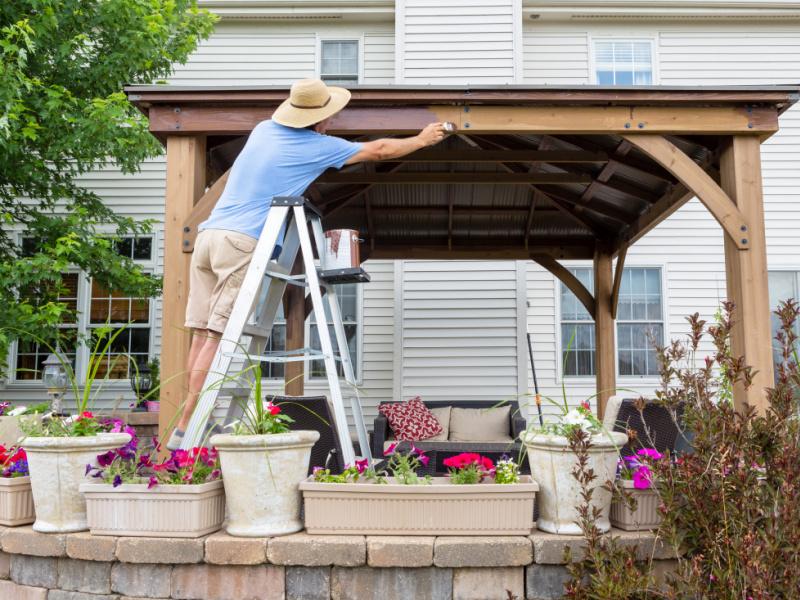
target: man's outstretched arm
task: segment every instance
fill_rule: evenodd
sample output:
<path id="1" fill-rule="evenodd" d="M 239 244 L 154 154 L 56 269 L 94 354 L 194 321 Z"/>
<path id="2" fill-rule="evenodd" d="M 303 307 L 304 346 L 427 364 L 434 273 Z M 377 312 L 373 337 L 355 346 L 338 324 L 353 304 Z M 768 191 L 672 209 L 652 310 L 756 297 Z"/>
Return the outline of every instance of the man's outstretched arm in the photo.
<path id="1" fill-rule="evenodd" d="M 427 125 L 418 135 L 407 138 L 384 138 L 364 143 L 362 149 L 347 160 L 344 164 L 353 164 L 361 162 L 387 160 L 401 157 L 423 148 L 433 145 L 443 140 L 445 134 L 443 123 L 437 122 Z"/>

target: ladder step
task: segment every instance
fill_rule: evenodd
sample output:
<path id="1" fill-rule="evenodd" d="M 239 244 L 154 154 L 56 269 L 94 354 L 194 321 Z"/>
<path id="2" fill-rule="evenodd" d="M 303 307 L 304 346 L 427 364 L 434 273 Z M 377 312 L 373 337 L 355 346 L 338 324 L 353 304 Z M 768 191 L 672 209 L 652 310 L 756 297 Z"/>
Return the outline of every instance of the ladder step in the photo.
<path id="1" fill-rule="evenodd" d="M 326 270 L 319 270 L 319 276 L 324 282 L 329 284 L 348 283 L 365 283 L 370 282 L 370 275 L 362 268 L 359 267 L 355 268 L 334 269 Z"/>
<path id="2" fill-rule="evenodd" d="M 325 359 L 327 356 L 318 350 L 309 348 L 301 348 L 301 349 L 286 351 L 276 351 L 265 354 L 257 355 L 250 355 L 243 353 L 234 352 L 230 353 L 225 353 L 226 356 L 237 359 L 275 363 L 297 362 L 308 360 Z M 335 355 L 334 360 L 340 360 Z"/>
<path id="3" fill-rule="evenodd" d="M 244 335 L 246 335 L 266 340 L 271 336 L 271 331 L 257 326 L 257 325 L 248 324 L 244 326 L 242 331 Z"/>

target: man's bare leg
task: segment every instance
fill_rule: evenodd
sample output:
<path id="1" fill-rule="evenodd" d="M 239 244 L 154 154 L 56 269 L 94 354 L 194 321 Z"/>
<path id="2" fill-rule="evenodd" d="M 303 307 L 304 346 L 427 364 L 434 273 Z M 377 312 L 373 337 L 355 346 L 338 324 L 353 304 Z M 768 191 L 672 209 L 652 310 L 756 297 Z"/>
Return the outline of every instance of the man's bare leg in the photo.
<path id="1" fill-rule="evenodd" d="M 181 417 L 177 424 L 177 429 L 184 432 L 188 425 L 198 399 L 199 394 L 202 390 L 208 372 L 220 341 L 221 335 L 215 331 L 194 329 L 187 368 L 189 375 L 189 390 L 184 405 Z"/>

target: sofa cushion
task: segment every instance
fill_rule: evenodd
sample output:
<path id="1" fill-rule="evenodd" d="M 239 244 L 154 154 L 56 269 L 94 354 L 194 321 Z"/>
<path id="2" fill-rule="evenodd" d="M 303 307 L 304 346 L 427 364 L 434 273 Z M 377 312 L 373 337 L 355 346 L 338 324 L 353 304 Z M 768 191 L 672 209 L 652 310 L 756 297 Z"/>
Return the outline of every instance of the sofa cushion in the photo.
<path id="1" fill-rule="evenodd" d="M 446 407 L 431 408 L 429 409 L 442 427 L 442 431 L 438 434 L 426 439 L 425 441 L 447 441 L 449 434 L 449 425 L 452 406 L 444 406 Z"/>
<path id="2" fill-rule="evenodd" d="M 463 408 L 453 407 L 451 412 L 450 421 L 449 441 L 512 441 L 510 434 L 510 406 L 500 406 L 502 407 L 479 408 Z"/>
<path id="3" fill-rule="evenodd" d="M 407 441 L 424 440 L 441 433 L 442 427 L 437 419 L 425 405 L 420 398 L 416 397 L 404 402 L 379 405 L 379 412 L 386 417 L 396 440 Z"/>

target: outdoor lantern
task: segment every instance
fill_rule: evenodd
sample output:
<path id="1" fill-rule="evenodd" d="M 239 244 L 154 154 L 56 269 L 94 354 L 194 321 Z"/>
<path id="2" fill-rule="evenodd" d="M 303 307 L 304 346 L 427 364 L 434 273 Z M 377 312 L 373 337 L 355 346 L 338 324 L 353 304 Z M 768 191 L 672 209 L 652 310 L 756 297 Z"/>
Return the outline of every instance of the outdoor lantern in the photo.
<path id="1" fill-rule="evenodd" d="M 136 411 L 146 411 L 143 399 L 152 388 L 152 382 L 151 369 L 145 364 L 132 371 L 130 380 L 131 386 L 137 398 L 137 402 L 133 410 Z"/>
<path id="2" fill-rule="evenodd" d="M 57 345 L 54 352 L 49 355 L 43 363 L 43 381 L 48 393 L 51 398 L 51 411 L 57 415 L 62 415 L 62 401 L 67 385 L 67 374 L 64 365 L 65 358 Z"/>

